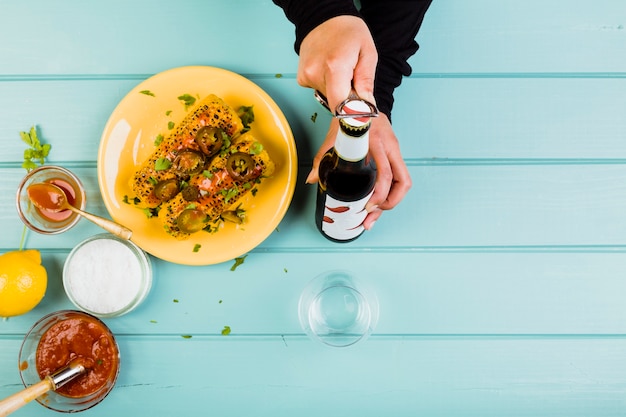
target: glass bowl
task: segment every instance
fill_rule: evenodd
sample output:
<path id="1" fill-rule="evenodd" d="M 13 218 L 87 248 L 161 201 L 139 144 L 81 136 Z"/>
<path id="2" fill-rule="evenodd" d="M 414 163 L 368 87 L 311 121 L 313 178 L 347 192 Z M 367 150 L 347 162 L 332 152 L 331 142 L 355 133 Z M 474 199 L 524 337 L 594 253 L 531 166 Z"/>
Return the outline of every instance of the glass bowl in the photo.
<path id="1" fill-rule="evenodd" d="M 81 375 L 55 391 L 50 391 L 36 399 L 40 404 L 54 411 L 72 413 L 86 410 L 101 402 L 113 388 L 118 377 L 120 364 L 119 348 L 113 334 L 104 323 L 94 316 L 83 312 L 71 310 L 62 310 L 50 314 L 37 321 L 24 338 L 19 354 L 18 365 L 23 385 L 28 387 L 40 381 L 48 373 L 43 370 L 45 363 L 41 361 L 43 375 L 39 375 L 38 364 L 38 350 L 40 358 L 44 357 L 51 362 L 55 356 L 43 354 L 45 348 L 64 346 L 67 350 L 63 352 L 57 352 L 57 358 L 64 357 L 67 362 L 77 357 L 87 361 L 78 347 L 71 344 L 78 342 L 84 344 L 84 348 L 94 352 L 104 352 L 102 338 L 107 341 L 109 355 L 100 355 L 89 365 L 92 369 L 87 372 L 93 375 Z M 96 374 L 101 378 L 99 382 L 91 387 L 92 392 L 79 395 L 73 395 L 76 387 L 87 383 L 85 378 L 89 376 L 90 381 Z M 77 331 L 71 332 L 65 332 L 65 336 L 50 339 L 50 335 L 54 334 L 63 326 L 71 326 Z M 51 340 L 57 341 L 62 340 L 66 343 L 50 343 Z M 48 363 L 49 366 L 59 366 Z M 86 331 L 88 323 L 90 329 Z"/>
<path id="2" fill-rule="evenodd" d="M 39 233 L 48 235 L 61 233 L 70 229 L 80 220 L 80 216 L 68 210 L 55 213 L 40 210 L 33 205 L 28 197 L 27 190 L 30 185 L 44 182 L 51 183 L 62 188 L 71 204 L 84 211 L 86 204 L 85 190 L 80 180 L 70 171 L 60 166 L 44 165 L 31 171 L 23 178 L 18 187 L 16 197 L 16 204 L 19 217 L 27 227 Z"/>
<path id="3" fill-rule="evenodd" d="M 65 262 L 63 270 L 63 283 L 66 294 L 72 303 L 81 310 L 99 317 L 117 317 L 132 311 L 146 298 L 151 288 L 152 280 L 152 271 L 150 259 L 147 254 L 131 241 L 122 239 L 107 233 L 93 236 L 78 244 L 70 253 Z"/>

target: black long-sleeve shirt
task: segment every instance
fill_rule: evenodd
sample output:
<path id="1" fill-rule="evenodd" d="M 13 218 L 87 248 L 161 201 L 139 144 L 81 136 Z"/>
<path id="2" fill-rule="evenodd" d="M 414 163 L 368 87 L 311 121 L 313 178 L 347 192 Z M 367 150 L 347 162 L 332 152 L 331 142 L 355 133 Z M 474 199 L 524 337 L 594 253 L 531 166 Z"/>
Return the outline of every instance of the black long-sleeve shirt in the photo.
<path id="1" fill-rule="evenodd" d="M 273 2 L 282 8 L 286 16 L 295 26 L 295 52 L 299 53 L 301 42 L 308 33 L 317 26 L 330 18 L 342 15 L 349 15 L 361 17 L 369 27 L 378 53 L 378 62 L 375 79 L 374 94 L 379 110 L 391 118 L 393 103 L 393 92 L 401 83 L 403 76 L 409 76 L 412 70 L 407 61 L 419 49 L 415 39 L 428 8 L 433 0 L 360 0 L 361 8 L 357 8 L 352 0 L 273 0 Z"/>

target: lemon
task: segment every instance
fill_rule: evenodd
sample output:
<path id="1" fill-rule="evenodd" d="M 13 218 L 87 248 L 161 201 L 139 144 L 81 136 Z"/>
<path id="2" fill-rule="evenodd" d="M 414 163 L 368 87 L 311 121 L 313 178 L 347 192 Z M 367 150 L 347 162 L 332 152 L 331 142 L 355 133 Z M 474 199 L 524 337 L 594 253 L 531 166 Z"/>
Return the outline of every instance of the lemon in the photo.
<path id="1" fill-rule="evenodd" d="M 41 264 L 41 253 L 37 250 L 31 249 L 29 250 L 10 251 L 0 255 L 0 317 L 10 317 L 20 315 L 28 312 L 38 305 L 44 296 L 47 288 L 47 273 L 45 268 Z"/>

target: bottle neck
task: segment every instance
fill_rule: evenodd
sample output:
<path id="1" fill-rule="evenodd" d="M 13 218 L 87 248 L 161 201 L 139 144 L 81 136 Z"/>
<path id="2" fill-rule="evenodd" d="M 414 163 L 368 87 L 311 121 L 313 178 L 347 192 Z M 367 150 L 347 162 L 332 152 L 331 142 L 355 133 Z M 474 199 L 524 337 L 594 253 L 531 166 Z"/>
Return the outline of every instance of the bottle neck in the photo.
<path id="1" fill-rule="evenodd" d="M 334 147 L 336 152 L 341 159 L 352 162 L 362 161 L 367 156 L 369 149 L 369 134 L 370 120 L 368 119 L 365 121 L 347 118 L 339 120 L 339 127 Z"/>

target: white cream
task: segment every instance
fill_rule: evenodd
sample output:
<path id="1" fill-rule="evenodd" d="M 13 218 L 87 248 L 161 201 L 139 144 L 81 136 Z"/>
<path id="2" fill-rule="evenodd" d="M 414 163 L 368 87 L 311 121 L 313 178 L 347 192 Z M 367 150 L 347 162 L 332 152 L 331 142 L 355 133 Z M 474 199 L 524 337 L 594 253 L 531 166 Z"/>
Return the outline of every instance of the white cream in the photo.
<path id="1" fill-rule="evenodd" d="M 135 301 L 142 289 L 144 271 L 140 261 L 133 250 L 124 243 L 114 239 L 100 238 L 88 241 L 74 250 L 64 269 L 64 283 L 68 294 L 78 306 L 96 314 L 110 314 L 120 311 Z"/>

